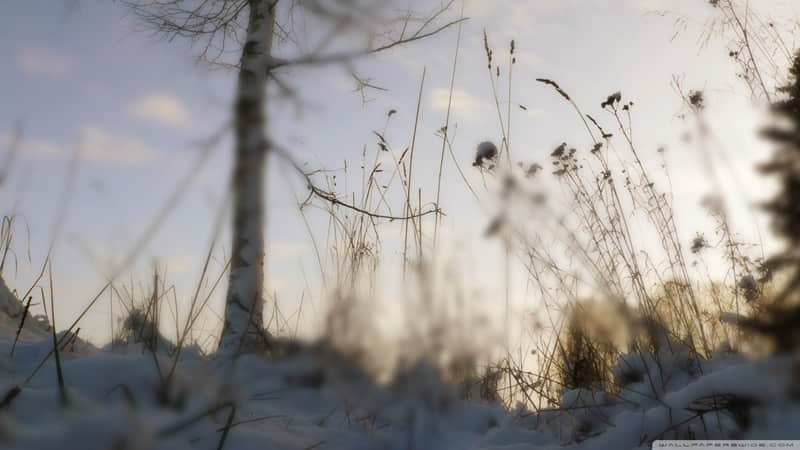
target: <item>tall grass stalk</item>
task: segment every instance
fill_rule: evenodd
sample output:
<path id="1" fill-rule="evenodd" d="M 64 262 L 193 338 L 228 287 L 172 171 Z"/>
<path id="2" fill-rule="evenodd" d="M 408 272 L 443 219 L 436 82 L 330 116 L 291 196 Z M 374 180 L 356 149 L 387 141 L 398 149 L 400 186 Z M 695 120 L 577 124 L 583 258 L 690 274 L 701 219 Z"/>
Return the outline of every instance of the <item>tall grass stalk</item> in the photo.
<path id="1" fill-rule="evenodd" d="M 427 69 L 424 68 L 421 78 L 412 137 L 407 175 L 405 179 L 406 189 L 406 215 L 413 215 L 413 210 L 411 204 L 411 191 L 413 183 L 413 165 L 416 142 L 417 130 L 419 124 L 419 120 L 423 93 L 424 83 Z M 404 237 L 403 260 L 403 274 L 405 278 L 408 260 L 407 256 L 408 242 L 408 225 L 409 221 L 404 221 Z M 414 233 L 416 238 L 417 232 L 417 223 L 412 218 L 411 223 L 415 228 Z M 417 245 L 421 247 L 421 241 L 417 240 Z"/>
<path id="2" fill-rule="evenodd" d="M 60 399 L 62 407 L 68 405 L 68 399 L 61 362 L 59 344 L 56 334 L 56 317 L 54 307 L 54 284 L 52 270 L 52 259 L 48 258 L 47 262 L 49 282 L 49 290 L 52 325 L 51 332 L 53 344 L 53 351 L 55 355 L 56 368 Z M 66 337 L 69 333 L 65 333 Z"/>
<path id="3" fill-rule="evenodd" d="M 445 118 L 445 123 L 442 129 L 442 142 L 437 179 L 435 204 L 439 207 L 445 155 L 448 142 L 448 137 L 453 96 L 458 59 L 461 41 L 462 29 L 462 22 L 459 22 L 457 32 L 456 46 L 454 52 L 452 68 L 448 94 L 448 99 L 447 110 Z M 433 240 L 433 246 L 435 250 L 437 246 L 439 225 L 441 220 L 441 214 L 437 214 L 435 218 Z M 466 2 L 462 0 L 460 16 L 463 19 L 464 7 Z"/>

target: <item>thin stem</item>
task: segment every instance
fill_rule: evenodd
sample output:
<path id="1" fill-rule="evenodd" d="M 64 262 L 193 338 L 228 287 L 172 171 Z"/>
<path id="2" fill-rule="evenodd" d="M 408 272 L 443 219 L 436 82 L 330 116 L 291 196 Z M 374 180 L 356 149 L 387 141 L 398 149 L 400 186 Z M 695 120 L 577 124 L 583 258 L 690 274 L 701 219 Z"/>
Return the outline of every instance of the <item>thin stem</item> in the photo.
<path id="1" fill-rule="evenodd" d="M 443 130 L 442 144 L 440 158 L 437 182 L 436 197 L 436 206 L 440 206 L 440 198 L 444 161 L 448 136 L 454 86 L 462 32 L 462 26 L 460 22 L 458 26 L 456 45 L 454 56 L 449 90 L 448 101 L 445 123 Z M 436 248 L 438 236 L 438 231 L 441 215 L 437 214 L 435 218 L 434 229 L 433 246 Z M 462 0 L 461 11 L 461 18 L 463 15 L 465 2 Z"/>
<path id="2" fill-rule="evenodd" d="M 426 75 L 426 67 L 423 71 L 419 89 L 415 120 L 410 151 L 409 162 L 408 175 L 406 178 L 406 207 L 407 215 L 411 215 L 413 212 L 411 206 L 410 194 L 412 185 L 413 163 L 416 139 L 418 125 L 421 106 L 424 83 Z M 403 261 L 403 275 L 405 279 L 406 269 L 407 271 L 407 257 L 408 235 L 408 221 L 404 225 L 404 238 Z M 416 223 L 412 219 L 412 225 L 413 223 L 416 229 Z"/>

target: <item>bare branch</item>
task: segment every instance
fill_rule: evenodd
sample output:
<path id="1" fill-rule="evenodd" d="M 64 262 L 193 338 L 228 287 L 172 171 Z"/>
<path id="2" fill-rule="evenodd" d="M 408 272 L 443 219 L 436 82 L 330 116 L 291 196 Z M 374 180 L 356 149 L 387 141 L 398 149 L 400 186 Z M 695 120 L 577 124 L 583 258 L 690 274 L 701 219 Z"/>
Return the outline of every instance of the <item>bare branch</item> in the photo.
<path id="1" fill-rule="evenodd" d="M 380 46 L 365 50 L 349 52 L 342 52 L 319 56 L 307 55 L 292 59 L 273 58 L 269 69 L 274 69 L 287 66 L 297 66 L 320 65 L 345 62 L 386 51 L 390 49 L 433 36 L 453 26 L 465 21 L 469 20 L 469 18 L 463 18 L 451 21 L 429 32 L 422 33 L 416 32 L 409 37 L 405 38 L 401 38 Z"/>
<path id="2" fill-rule="evenodd" d="M 271 142 L 269 151 L 273 152 L 280 157 L 297 171 L 306 181 L 309 192 L 309 196 L 300 205 L 308 204 L 312 196 L 318 197 L 332 204 L 341 206 L 367 216 L 374 218 L 393 220 L 411 220 L 431 214 L 444 214 L 438 206 L 434 208 L 418 213 L 400 216 L 387 215 L 369 211 L 338 199 L 336 194 L 319 188 L 313 181 L 310 173 L 305 171 L 302 167 L 291 155 L 287 150 Z"/>

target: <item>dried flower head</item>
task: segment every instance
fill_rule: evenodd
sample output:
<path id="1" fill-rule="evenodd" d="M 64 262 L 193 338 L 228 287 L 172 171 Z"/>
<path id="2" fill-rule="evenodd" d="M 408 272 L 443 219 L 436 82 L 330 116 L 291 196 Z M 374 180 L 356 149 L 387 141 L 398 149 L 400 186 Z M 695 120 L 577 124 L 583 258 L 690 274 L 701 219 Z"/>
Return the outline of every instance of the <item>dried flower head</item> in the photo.
<path id="1" fill-rule="evenodd" d="M 555 158 L 559 158 L 564 155 L 565 150 L 567 144 L 563 141 L 558 147 L 551 152 L 551 156 Z"/>
<path id="2" fill-rule="evenodd" d="M 478 167 L 485 167 L 485 163 L 488 161 L 494 161 L 498 155 L 498 151 L 496 145 L 489 141 L 484 141 L 478 145 L 473 166 Z"/>
<path id="3" fill-rule="evenodd" d="M 487 65 L 489 70 L 491 70 L 492 64 L 492 51 L 489 47 L 488 42 L 488 36 L 485 29 L 483 31 L 483 38 L 484 42 L 485 52 L 487 56 Z"/>
<path id="4" fill-rule="evenodd" d="M 702 91 L 693 90 L 689 92 L 688 99 L 692 107 L 699 109 L 703 109 L 704 105 L 704 95 Z"/>
<path id="5" fill-rule="evenodd" d="M 526 177 L 530 178 L 531 177 L 535 176 L 541 169 L 542 171 L 542 167 L 541 165 L 537 163 L 532 163 L 528 168 L 525 173 Z"/>
<path id="6" fill-rule="evenodd" d="M 741 290 L 746 300 L 750 302 L 757 299 L 760 295 L 760 288 L 758 283 L 752 275 L 748 274 L 741 278 L 737 284 L 737 288 Z"/>
<path id="7" fill-rule="evenodd" d="M 621 102 L 622 97 L 620 91 L 618 91 L 614 93 L 610 95 L 609 95 L 605 101 L 601 103 L 601 108 L 605 109 L 608 105 L 612 107 L 617 103 Z"/>
<path id="8" fill-rule="evenodd" d="M 552 86 L 562 97 L 569 101 L 571 100 L 568 94 L 555 82 L 549 79 L 543 78 L 537 78 L 536 81 L 545 84 Z"/>
<path id="9" fill-rule="evenodd" d="M 699 233 L 693 238 L 690 250 L 693 254 L 697 254 L 705 248 L 709 247 L 708 243 L 705 238 L 702 234 Z"/>

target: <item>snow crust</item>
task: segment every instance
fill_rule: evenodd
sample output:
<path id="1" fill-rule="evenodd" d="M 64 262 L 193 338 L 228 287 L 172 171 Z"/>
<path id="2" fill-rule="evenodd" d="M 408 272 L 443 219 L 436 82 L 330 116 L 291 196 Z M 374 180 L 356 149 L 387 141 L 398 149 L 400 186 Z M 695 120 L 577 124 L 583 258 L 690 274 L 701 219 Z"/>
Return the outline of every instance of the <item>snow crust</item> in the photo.
<path id="1" fill-rule="evenodd" d="M 564 390 L 560 406 L 536 413 L 520 407 L 510 412 L 497 404 L 461 400 L 424 362 L 411 366 L 386 385 L 377 384 L 369 375 L 322 344 L 293 344 L 280 359 L 251 354 L 240 357 L 232 367 L 227 359 L 204 356 L 190 348 L 183 351 L 167 389 L 162 382 L 173 362 L 165 347 L 154 355 L 145 345 L 129 340 L 98 348 L 74 336 L 61 353 L 68 403 L 61 403 L 54 359 L 50 358 L 30 380 L 26 380 L 52 348 L 52 337 L 33 320 L 20 338 L 13 358 L 9 357 L 22 311 L 13 305 L 0 305 L 0 401 L 17 387 L 22 390 L 0 407 L 0 448 L 15 449 L 217 449 L 234 405 L 236 409 L 223 447 L 231 449 L 546 449 L 566 447 L 585 449 L 618 449 L 649 448 L 652 439 L 698 438 L 787 439 L 800 437 L 800 409 L 797 401 L 795 363 L 790 356 L 754 360 L 721 352 L 710 360 L 699 361 L 681 353 L 652 356 L 626 355 L 614 370 L 621 382 L 619 392 L 607 393 L 585 389 Z"/>

